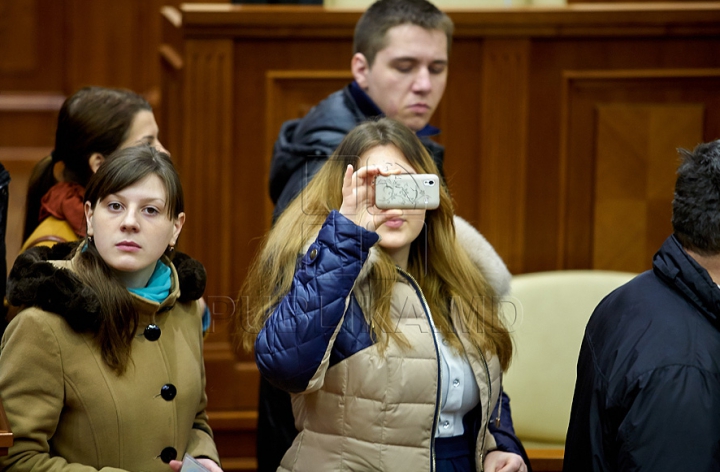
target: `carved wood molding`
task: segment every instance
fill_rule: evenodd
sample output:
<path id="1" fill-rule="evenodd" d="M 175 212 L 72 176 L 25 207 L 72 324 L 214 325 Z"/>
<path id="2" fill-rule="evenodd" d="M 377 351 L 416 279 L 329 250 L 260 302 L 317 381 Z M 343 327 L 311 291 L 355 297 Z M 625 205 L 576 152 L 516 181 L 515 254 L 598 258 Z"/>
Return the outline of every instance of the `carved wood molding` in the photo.
<path id="1" fill-rule="evenodd" d="M 35 163 L 52 152 L 52 148 L 42 147 L 0 147 L 0 163 L 12 161 L 25 161 Z"/>
<path id="2" fill-rule="evenodd" d="M 56 112 L 60 109 L 65 99 L 65 95 L 50 93 L 0 93 L 0 112 L 25 112 L 23 111 L 35 112 L 39 111 Z"/>
<path id="3" fill-rule="evenodd" d="M 176 71 L 182 70 L 184 63 L 181 55 L 171 46 L 167 44 L 161 44 L 158 50 L 161 58 Z"/>
<path id="4" fill-rule="evenodd" d="M 465 10 L 445 9 L 455 24 L 455 37 L 499 36 L 503 37 L 524 36 L 546 37 L 551 36 L 694 36 L 720 33 L 720 6 L 716 3 L 662 3 L 634 4 L 576 4 L 558 8 L 532 7 L 513 9 L 493 8 Z M 224 34 L 240 37 L 351 37 L 356 23 L 363 11 L 358 10 L 325 8 L 321 6 L 277 5 L 270 6 L 250 5 L 218 5 L 184 4 L 180 7 L 185 30 L 195 35 Z"/>

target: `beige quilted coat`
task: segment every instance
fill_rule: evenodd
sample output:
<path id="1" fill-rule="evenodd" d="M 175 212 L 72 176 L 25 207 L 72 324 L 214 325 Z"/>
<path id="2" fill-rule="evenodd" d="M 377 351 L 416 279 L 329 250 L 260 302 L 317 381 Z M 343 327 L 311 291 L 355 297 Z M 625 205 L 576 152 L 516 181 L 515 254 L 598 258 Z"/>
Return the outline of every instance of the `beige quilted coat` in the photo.
<path id="1" fill-rule="evenodd" d="M 429 471 L 434 469 L 434 458 L 431 453 L 436 422 L 439 414 L 439 366 L 435 335 L 423 307 L 424 302 L 414 280 L 404 272 L 393 290 L 391 311 L 398 328 L 410 342 L 411 349 L 404 348 L 391 341 L 382 355 L 375 344 L 328 368 L 328 362 L 323 362 L 304 392 L 292 395 L 293 409 L 299 434 L 283 459 L 279 471 L 296 471 L 311 472 L 348 470 L 353 471 Z M 482 470 L 484 455 L 495 447 L 495 440 L 487 430 L 487 420 L 499 397 L 501 370 L 498 360 L 480 352 L 460 333 L 462 342 L 479 387 L 482 410 L 482 423 L 477 440 L 476 459 L 478 470 Z M 456 219 L 458 235 L 497 292 L 502 295 L 507 293 L 510 275 L 502 262 L 489 244 L 466 222 Z M 355 287 L 363 287 L 362 280 L 373 261 L 373 248 Z M 329 347 L 325 359 L 329 357 Z"/>

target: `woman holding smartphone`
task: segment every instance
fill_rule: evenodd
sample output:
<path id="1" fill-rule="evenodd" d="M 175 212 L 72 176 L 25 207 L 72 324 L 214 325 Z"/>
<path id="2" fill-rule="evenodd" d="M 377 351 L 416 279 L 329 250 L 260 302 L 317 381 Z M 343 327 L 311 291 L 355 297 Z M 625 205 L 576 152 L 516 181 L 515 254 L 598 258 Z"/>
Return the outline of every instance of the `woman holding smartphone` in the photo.
<path id="1" fill-rule="evenodd" d="M 521 456 L 495 450 L 495 441 L 488 431 L 488 419 L 500 393 L 501 373 L 509 364 L 513 348 L 510 336 L 497 313 L 497 296 L 490 282 L 496 282 L 484 256 L 492 249 L 467 223 L 455 223 L 450 194 L 442 186 L 438 209 L 379 209 L 375 204 L 375 177 L 404 173 L 438 174 L 436 166 L 414 133 L 399 122 L 383 119 L 362 124 L 347 135 L 332 157 L 276 222 L 250 271 L 240 296 L 248 319 L 236 319 L 246 349 L 254 347 L 260 373 L 277 386 L 291 392 L 296 425 L 300 431 L 278 470 L 309 471 L 362 470 L 525 471 Z"/>
<path id="2" fill-rule="evenodd" d="M 83 195 L 86 236 L 80 242 L 33 248 L 19 256 L 10 274 L 7 299 L 21 310 L 10 323 L 2 339 L 0 355 L 0 394 L 15 441 L 0 463 L 3 471 L 55 470 L 89 472 L 95 470 L 162 472 L 179 469 L 184 453 L 195 457 L 212 472 L 221 472 L 218 455 L 207 419 L 201 318 L 203 310 L 198 302 L 205 285 L 203 266 L 185 256 L 173 258 L 175 246 L 185 220 L 182 186 L 168 155 L 147 145 L 123 149 L 109 156 L 90 179 Z"/>

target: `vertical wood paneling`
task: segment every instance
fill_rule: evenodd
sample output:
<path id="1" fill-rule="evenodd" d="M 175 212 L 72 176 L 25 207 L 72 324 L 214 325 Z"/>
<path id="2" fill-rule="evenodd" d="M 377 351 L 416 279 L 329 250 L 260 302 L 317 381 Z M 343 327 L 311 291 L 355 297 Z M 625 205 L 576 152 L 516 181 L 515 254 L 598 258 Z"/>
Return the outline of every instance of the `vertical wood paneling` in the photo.
<path id="1" fill-rule="evenodd" d="M 160 64 L 157 53 L 161 40 L 161 7 L 168 5 L 180 5 L 180 0 L 124 0 L 120 2 L 111 0 L 68 0 L 63 2 L 66 12 L 64 18 L 64 34 L 66 43 L 63 49 L 64 61 L 65 90 L 69 93 L 84 85 L 96 85 L 128 88 L 143 94 L 156 106 L 160 96 Z"/>
<path id="2" fill-rule="evenodd" d="M 352 80 L 352 74 L 348 71 L 303 71 L 293 70 L 281 71 L 273 70 L 266 72 L 266 151 L 263 175 L 269 175 L 273 146 L 278 137 L 281 126 L 287 120 L 301 118 L 307 114 L 310 109 L 330 94 L 342 88 Z M 269 199 L 265 199 L 264 213 L 266 217 L 266 227 L 270 227 L 273 208 L 272 203 Z"/>
<path id="3" fill-rule="evenodd" d="M 679 163 L 677 147 L 692 148 L 702 140 L 704 109 L 702 105 L 617 105 L 599 106 L 597 124 L 595 194 L 593 226 L 593 269 L 641 272 L 651 267 L 652 256 L 662 242 L 672 231 L 671 222 L 675 171 Z"/>
<path id="4" fill-rule="evenodd" d="M 186 204 L 187 221 L 183 243 L 188 252 L 203 261 L 212 277 L 208 281 L 207 295 L 230 295 L 238 288 L 230 286 L 232 259 L 226 256 L 234 251 L 231 244 L 233 238 L 231 220 L 239 215 L 241 206 L 232 200 L 235 165 L 241 163 L 231 154 L 233 135 L 233 86 L 232 79 L 233 57 L 232 41 L 226 40 L 211 41 L 188 41 L 185 47 L 185 92 L 183 97 L 184 113 L 182 151 L 178 153 L 177 161 L 183 180 L 185 194 L 188 196 Z"/>
<path id="5" fill-rule="evenodd" d="M 623 153 L 627 159 L 625 171 L 621 173 L 619 185 L 640 192 L 638 170 L 643 168 L 642 159 L 636 156 L 664 156 L 666 165 L 657 169 L 645 169 L 653 174 L 652 183 L 657 186 L 661 181 L 664 189 L 674 183 L 674 173 L 677 163 L 674 157 L 668 157 L 667 150 L 681 146 L 689 138 L 707 142 L 720 137 L 720 116 L 713 108 L 720 105 L 720 69 L 691 69 L 671 70 L 649 69 L 644 70 L 588 71 L 565 71 L 564 76 L 564 98 L 562 105 L 560 170 L 561 174 L 560 186 L 558 240 L 558 267 L 568 269 L 594 268 L 594 240 L 598 237 L 613 239 L 606 231 L 595 232 L 595 187 L 598 181 L 596 164 L 597 152 L 601 150 L 606 154 Z M 617 119 L 632 120 L 633 109 L 637 117 L 643 115 L 642 106 L 675 107 L 680 115 L 684 116 L 686 108 L 701 105 L 704 109 L 702 123 L 687 117 L 675 121 L 675 117 L 659 112 L 648 115 L 635 136 L 635 126 L 614 123 L 613 128 L 627 133 L 615 141 L 607 139 L 610 128 L 608 123 L 597 125 L 597 109 L 611 105 L 634 107 Z M 668 225 L 644 228 L 627 207 L 619 209 L 615 224 L 626 219 L 628 231 L 635 224 L 635 231 L 649 246 L 643 251 L 646 268 L 649 263 L 649 257 L 670 232 Z M 662 215 L 660 200 L 652 199 L 652 204 L 645 209 L 655 215 Z M 606 252 L 604 265 L 611 258 L 624 259 L 621 255 L 610 256 Z M 602 130 L 605 142 L 599 150 L 599 134 Z M 601 206 L 608 211 L 614 211 L 604 202 Z M 654 185 L 648 192 L 660 192 Z M 697 112 L 687 112 L 695 117 Z"/>
<path id="6" fill-rule="evenodd" d="M 55 93 L 63 91 L 64 81 L 63 61 L 66 47 L 63 23 L 65 12 L 65 3 L 52 0 L 0 0 L 0 92 L 46 92 Z M 23 127 L 17 127 L 18 132 L 23 132 Z"/>
<path id="7" fill-rule="evenodd" d="M 20 72 L 28 72 L 34 70 L 38 65 L 39 60 L 38 53 L 38 0 L 0 0 L 0 52 L 0 74 L 12 74 Z"/>
<path id="8" fill-rule="evenodd" d="M 238 161 L 237 183 L 234 187 L 233 202 L 243 202 L 236 209 L 234 228 L 236 250 L 233 255 L 234 263 L 233 286 L 237 292 L 243 281 L 248 267 L 264 235 L 268 229 L 272 207 L 268 192 L 268 164 L 272 147 L 279 130 L 278 120 L 287 113 L 287 119 L 296 116 L 299 107 L 307 107 L 311 98 L 320 99 L 344 85 L 342 80 L 332 78 L 337 71 L 349 70 L 351 43 L 350 37 L 333 40 L 311 37 L 302 39 L 281 37 L 269 39 L 257 39 L 249 38 L 235 42 L 235 110 L 244 110 L 234 116 L 234 155 Z M 279 79 L 273 84 L 283 87 L 282 95 L 289 94 L 287 103 L 270 106 L 267 101 L 276 97 L 268 85 L 268 72 Z M 295 76 L 299 71 L 315 71 L 317 80 L 310 78 L 294 80 L 283 80 L 281 76 Z M 243 358 L 252 361 L 254 356 L 246 354 Z M 337 84 L 336 89 L 329 88 Z M 268 124 L 271 118 L 273 125 Z"/>
<path id="9" fill-rule="evenodd" d="M 11 268 L 22 244 L 22 229 L 24 225 L 25 201 L 29 179 L 33 168 L 38 161 L 49 154 L 52 148 L 44 147 L 0 147 L 0 161 L 10 174 L 11 180 L 9 187 L 9 203 L 7 219 L 7 231 L 5 239 L 6 245 L 6 259 L 8 271 Z"/>
<path id="10" fill-rule="evenodd" d="M 481 144 L 483 137 L 478 131 L 480 127 L 482 110 L 479 105 L 483 81 L 483 42 L 461 38 L 454 39 L 449 59 L 448 80 L 444 95 L 431 122 L 440 128 L 441 133 L 433 139 L 445 146 L 444 171 L 448 185 L 456 206 L 456 213 L 477 226 L 480 219 L 480 209 L 481 203 L 477 197 L 477 178 L 481 163 Z M 491 244 L 496 242 L 490 238 Z"/>
<path id="11" fill-rule="evenodd" d="M 483 59 L 482 106 L 480 135 L 481 139 L 481 159 L 476 191 L 479 199 L 479 227 L 485 236 L 491 241 L 512 272 L 521 272 L 523 268 L 523 257 L 526 189 L 525 180 L 527 132 L 528 83 L 530 42 L 526 40 L 492 40 L 485 41 Z"/>

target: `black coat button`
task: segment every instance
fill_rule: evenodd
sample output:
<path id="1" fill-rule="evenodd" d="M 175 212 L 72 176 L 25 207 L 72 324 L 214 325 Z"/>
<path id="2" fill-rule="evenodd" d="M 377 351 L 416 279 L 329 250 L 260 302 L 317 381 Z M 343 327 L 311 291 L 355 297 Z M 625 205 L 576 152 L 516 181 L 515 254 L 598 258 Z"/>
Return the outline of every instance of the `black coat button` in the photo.
<path id="1" fill-rule="evenodd" d="M 177 391 L 176 387 L 172 384 L 166 384 L 162 386 L 161 391 L 161 396 L 164 400 L 169 401 L 173 400 L 176 396 L 177 395 Z"/>
<path id="2" fill-rule="evenodd" d="M 160 455 L 161 460 L 165 463 L 169 463 L 171 460 L 175 460 L 177 457 L 177 452 L 175 448 L 171 447 L 167 447 L 162 450 L 162 451 Z"/>
<path id="3" fill-rule="evenodd" d="M 157 341 L 161 335 L 161 329 L 157 325 L 153 324 L 149 324 L 145 329 L 143 334 L 146 339 L 150 341 Z"/>

